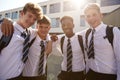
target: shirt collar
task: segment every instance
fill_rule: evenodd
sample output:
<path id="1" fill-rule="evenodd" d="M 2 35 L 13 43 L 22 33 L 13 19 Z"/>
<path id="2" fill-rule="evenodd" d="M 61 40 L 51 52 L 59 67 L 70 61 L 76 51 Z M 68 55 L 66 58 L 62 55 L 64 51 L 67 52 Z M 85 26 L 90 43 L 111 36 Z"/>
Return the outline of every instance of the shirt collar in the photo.
<path id="1" fill-rule="evenodd" d="M 48 41 L 49 39 L 49 35 L 47 35 L 45 40 L 42 40 L 39 36 L 38 34 L 36 38 L 38 42 L 40 41 L 44 41 L 44 43 Z"/>
<path id="2" fill-rule="evenodd" d="M 103 26 L 104 24 L 102 21 L 100 25 L 99 25 L 95 28 L 95 32 L 99 31 Z M 92 30 L 94 29 L 92 28 L 91 28 Z"/>
<path id="3" fill-rule="evenodd" d="M 68 38 L 65 34 L 65 37 L 67 40 L 70 39 L 70 41 L 73 41 L 76 36 L 76 34 L 75 34 L 70 38 Z"/>
<path id="4" fill-rule="evenodd" d="M 23 26 L 21 26 L 16 22 L 13 23 L 13 24 L 17 30 L 19 30 L 21 32 L 25 32 L 27 30 L 21 27 Z"/>

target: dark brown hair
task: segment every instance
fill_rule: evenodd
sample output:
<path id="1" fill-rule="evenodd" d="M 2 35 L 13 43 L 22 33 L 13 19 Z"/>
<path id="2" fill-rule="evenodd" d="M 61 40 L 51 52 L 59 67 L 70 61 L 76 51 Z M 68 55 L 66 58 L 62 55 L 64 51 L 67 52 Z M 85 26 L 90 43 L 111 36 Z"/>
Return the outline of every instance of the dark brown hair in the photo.
<path id="1" fill-rule="evenodd" d="M 73 18 L 70 16 L 63 16 L 60 21 L 61 23 L 64 19 L 68 19 L 72 21 L 73 23 Z"/>

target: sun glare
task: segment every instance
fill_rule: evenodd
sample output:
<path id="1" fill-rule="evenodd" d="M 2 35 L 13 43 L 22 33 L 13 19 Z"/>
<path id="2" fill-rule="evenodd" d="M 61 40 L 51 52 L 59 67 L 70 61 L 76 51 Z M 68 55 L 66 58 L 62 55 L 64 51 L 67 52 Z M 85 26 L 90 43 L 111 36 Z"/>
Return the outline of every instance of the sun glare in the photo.
<path id="1" fill-rule="evenodd" d="M 81 7 L 86 3 L 85 0 L 70 0 L 73 5 L 77 8 L 79 9 Z"/>

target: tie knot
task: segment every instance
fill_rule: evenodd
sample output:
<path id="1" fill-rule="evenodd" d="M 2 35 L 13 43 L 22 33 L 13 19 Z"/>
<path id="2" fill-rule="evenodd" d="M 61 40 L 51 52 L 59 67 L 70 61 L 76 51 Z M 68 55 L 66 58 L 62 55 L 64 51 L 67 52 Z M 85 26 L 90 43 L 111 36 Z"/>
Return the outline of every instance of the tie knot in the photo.
<path id="1" fill-rule="evenodd" d="M 21 35 L 24 39 L 27 35 L 27 34 L 25 31 L 21 33 Z"/>
<path id="2" fill-rule="evenodd" d="M 95 29 L 92 30 L 92 35 L 94 35 L 95 31 Z"/>
<path id="3" fill-rule="evenodd" d="M 68 37 L 68 42 L 70 42 L 70 39 Z"/>
<path id="4" fill-rule="evenodd" d="M 44 41 L 41 41 L 40 47 L 41 45 L 41 47 L 44 46 Z"/>

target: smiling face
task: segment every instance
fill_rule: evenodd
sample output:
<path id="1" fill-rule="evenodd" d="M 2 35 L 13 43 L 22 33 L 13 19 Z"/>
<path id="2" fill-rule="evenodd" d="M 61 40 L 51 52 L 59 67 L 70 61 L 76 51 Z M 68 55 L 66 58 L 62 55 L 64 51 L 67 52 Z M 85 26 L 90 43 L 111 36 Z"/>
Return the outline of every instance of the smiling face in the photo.
<path id="1" fill-rule="evenodd" d="M 85 18 L 89 25 L 93 27 L 94 28 L 98 26 L 101 22 L 102 18 L 102 14 L 97 11 L 98 10 L 91 9 L 87 11 L 86 10 L 85 17 Z"/>
<path id="2" fill-rule="evenodd" d="M 64 19 L 61 23 L 62 25 L 62 30 L 63 30 L 65 34 L 69 34 L 74 31 L 73 30 L 74 25 L 72 21 L 68 19 Z"/>
<path id="3" fill-rule="evenodd" d="M 100 11 L 100 9 L 98 5 L 93 3 L 94 4 L 90 4 L 85 8 L 84 12 L 86 21 L 87 21 L 90 26 L 94 28 L 98 26 L 101 22 L 102 21 L 102 17 L 103 17 Z"/>
<path id="4" fill-rule="evenodd" d="M 71 18 L 65 18 L 61 20 L 62 29 L 63 31 L 66 35 L 67 37 L 68 35 L 68 37 L 73 35 L 74 34 L 73 31 L 74 26 L 73 21 Z"/>
<path id="5" fill-rule="evenodd" d="M 20 13 L 20 17 L 18 21 L 16 22 L 24 28 L 27 28 L 33 25 L 37 19 L 42 19 L 40 18 L 44 15 L 43 14 L 41 7 L 37 4 L 31 3 L 27 3 L 24 7 L 22 11 Z"/>
<path id="6" fill-rule="evenodd" d="M 21 11 L 19 24 L 22 26 L 24 27 L 22 28 L 28 28 L 34 24 L 37 19 L 37 16 L 36 15 L 32 13 L 27 11 L 26 13 L 22 12 Z"/>
<path id="7" fill-rule="evenodd" d="M 48 24 L 40 23 L 42 24 L 37 24 L 38 34 L 39 35 L 41 39 L 45 39 L 47 35 L 48 34 L 50 29 L 50 25 Z"/>
<path id="8" fill-rule="evenodd" d="M 47 34 L 48 34 L 51 27 L 50 26 L 51 22 L 50 18 L 44 15 L 42 19 L 38 20 L 37 23 L 38 34 L 41 39 L 46 39 Z"/>

